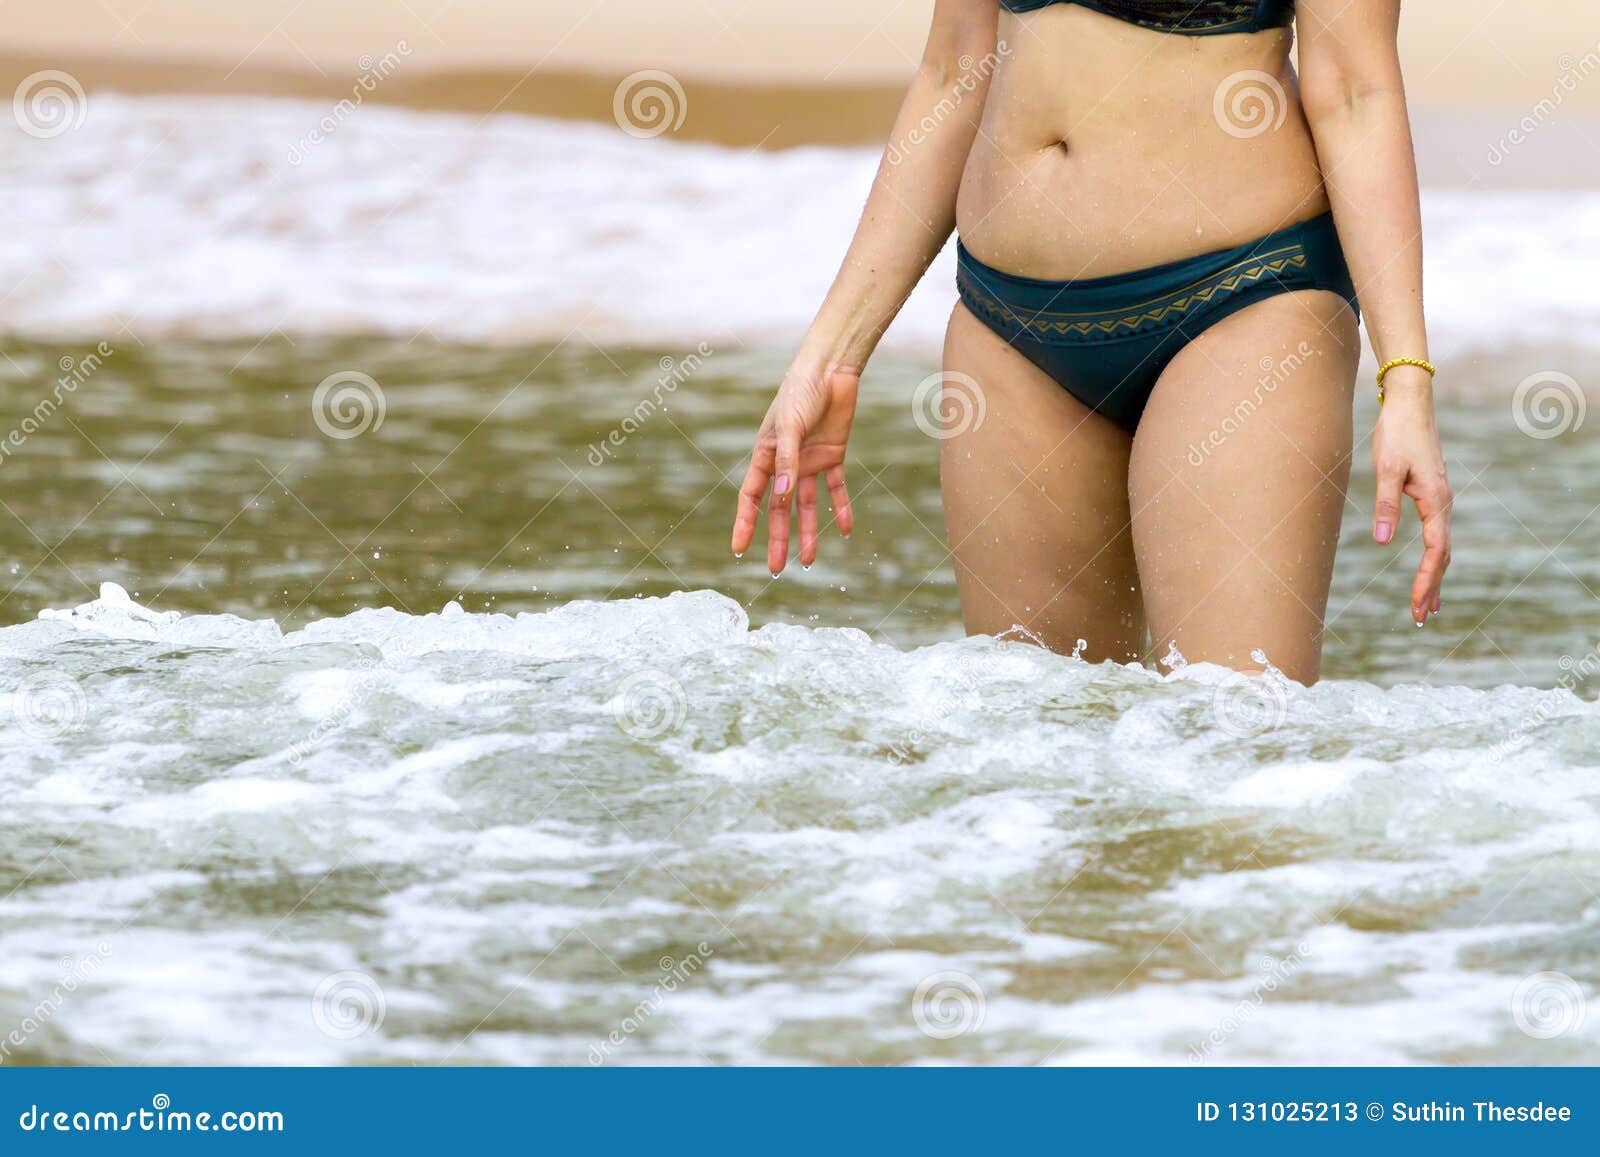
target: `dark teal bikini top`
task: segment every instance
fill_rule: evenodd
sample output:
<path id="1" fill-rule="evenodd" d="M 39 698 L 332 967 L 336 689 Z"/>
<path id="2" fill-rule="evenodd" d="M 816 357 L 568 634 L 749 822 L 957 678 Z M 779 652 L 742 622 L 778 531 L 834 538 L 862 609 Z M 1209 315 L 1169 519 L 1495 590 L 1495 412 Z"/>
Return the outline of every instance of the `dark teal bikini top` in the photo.
<path id="1" fill-rule="evenodd" d="M 1133 24 L 1161 31 L 1189 35 L 1247 33 L 1292 25 L 1294 17 L 1294 0 L 1000 0 L 1001 6 L 1011 12 L 1028 12 L 1056 3 L 1073 3 Z"/>

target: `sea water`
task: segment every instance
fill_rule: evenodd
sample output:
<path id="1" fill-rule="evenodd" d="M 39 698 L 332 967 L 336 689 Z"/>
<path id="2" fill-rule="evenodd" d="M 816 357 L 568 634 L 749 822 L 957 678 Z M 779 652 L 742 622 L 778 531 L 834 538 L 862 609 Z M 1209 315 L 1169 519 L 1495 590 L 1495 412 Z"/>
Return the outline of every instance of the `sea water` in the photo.
<path id="1" fill-rule="evenodd" d="M 874 162 L 859 150 L 759 154 L 639 141 L 596 127 L 367 109 L 296 162 L 288 151 L 325 110 L 304 103 L 94 97 L 82 127 L 51 141 L 6 137 L 0 159 L 14 223 L 0 243 L 0 843 L 0 1063 L 1417 1062 L 1595 1063 L 1600 1057 L 1600 707 L 1600 570 L 1591 547 L 1600 453 L 1586 410 L 1600 306 L 1586 289 L 1600 246 L 1594 195 L 1429 190 L 1425 198 L 1443 429 L 1460 501 L 1444 612 L 1419 633 L 1406 615 L 1416 524 L 1389 550 L 1372 544 L 1363 437 L 1329 612 L 1326 681 L 1313 688 L 1191 664 L 1093 665 L 1009 639 L 961 640 L 937 494 L 937 445 L 917 407 L 952 297 L 947 254 L 868 373 L 852 449 L 858 533 L 778 580 L 726 550 L 732 498 L 752 432 L 846 237 Z"/>

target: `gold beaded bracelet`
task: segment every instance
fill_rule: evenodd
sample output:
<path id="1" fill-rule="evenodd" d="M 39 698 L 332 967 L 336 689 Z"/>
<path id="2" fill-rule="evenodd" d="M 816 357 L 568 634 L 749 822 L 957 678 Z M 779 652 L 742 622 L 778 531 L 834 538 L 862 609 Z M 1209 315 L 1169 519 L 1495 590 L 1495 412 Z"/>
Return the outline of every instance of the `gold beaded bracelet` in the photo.
<path id="1" fill-rule="evenodd" d="M 1383 404 L 1385 395 L 1384 384 L 1386 376 L 1392 369 L 1402 366 L 1414 366 L 1422 369 L 1428 373 L 1430 378 L 1436 376 L 1437 371 L 1435 366 L 1428 360 L 1402 357 L 1390 360 L 1380 367 L 1377 374 L 1378 398 L 1380 406 Z"/>

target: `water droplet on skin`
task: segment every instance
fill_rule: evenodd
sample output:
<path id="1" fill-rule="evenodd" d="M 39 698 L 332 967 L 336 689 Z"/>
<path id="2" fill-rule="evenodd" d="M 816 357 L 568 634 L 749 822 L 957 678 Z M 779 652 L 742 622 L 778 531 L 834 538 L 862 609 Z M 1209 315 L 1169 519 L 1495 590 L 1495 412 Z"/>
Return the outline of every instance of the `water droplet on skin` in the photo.
<path id="1" fill-rule="evenodd" d="M 744 556 L 744 552 L 734 552 L 734 557 L 737 559 L 742 559 Z"/>

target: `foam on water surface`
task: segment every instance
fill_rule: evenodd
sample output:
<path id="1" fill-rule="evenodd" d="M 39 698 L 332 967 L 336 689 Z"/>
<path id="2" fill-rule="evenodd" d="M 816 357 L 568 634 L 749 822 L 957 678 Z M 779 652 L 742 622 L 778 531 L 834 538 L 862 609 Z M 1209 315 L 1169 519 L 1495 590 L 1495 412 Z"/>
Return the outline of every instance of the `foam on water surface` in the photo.
<path id="1" fill-rule="evenodd" d="M 1568 692 L 1327 683 L 1312 688 L 1190 664 L 1173 673 L 1085 662 L 1014 642 L 967 640 L 902 651 L 857 631 L 750 627 L 743 608 L 711 590 L 513 615 L 368 609 L 285 633 L 271 622 L 154 611 L 110 585 L 96 601 L 0 631 L 0 793 L 0 1002 L 28 1008 L 87 959 L 96 964 L 27 1039 L 29 1060 L 590 1062 L 625 1063 L 652 1061 L 1465 1061 L 1592 1062 L 1600 1058 L 1600 1017 L 1548 1038 L 1525 1030 L 1530 978 L 1559 973 L 1586 1002 L 1597 986 L 1600 708 Z M 348 1037 L 328 1028 L 328 991 L 343 985 L 383 1015 Z"/>

